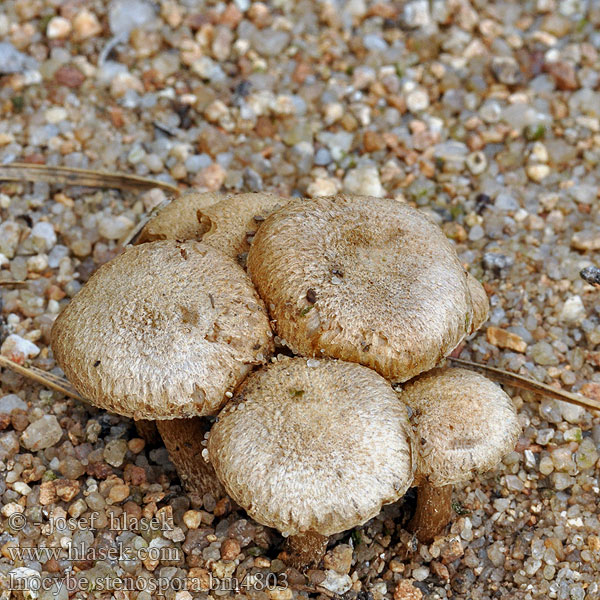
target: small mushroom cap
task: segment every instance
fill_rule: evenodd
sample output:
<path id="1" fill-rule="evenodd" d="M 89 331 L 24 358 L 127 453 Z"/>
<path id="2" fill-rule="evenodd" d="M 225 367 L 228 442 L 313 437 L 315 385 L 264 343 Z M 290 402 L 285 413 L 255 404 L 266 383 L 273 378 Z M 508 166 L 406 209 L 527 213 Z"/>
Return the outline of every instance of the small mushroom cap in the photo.
<path id="1" fill-rule="evenodd" d="M 255 234 L 266 217 L 276 210 L 284 206 L 290 199 L 263 192 L 232 195 L 223 194 L 223 200 L 198 210 L 199 220 L 206 231 L 201 241 L 220 250 L 227 255 L 237 260 L 249 251 L 250 245 L 249 241 Z"/>
<path id="2" fill-rule="evenodd" d="M 234 399 L 220 414 L 210 433 L 208 448 L 210 460 L 229 495 L 257 521 L 290 535 L 308 531 L 329 535 L 357 526 L 378 514 L 383 504 L 395 501 L 406 491 L 413 479 L 412 450 L 412 434 L 406 410 L 387 381 L 370 369 L 355 364 L 321 359 L 284 358 L 252 374 L 245 380 Z"/>
<path id="3" fill-rule="evenodd" d="M 223 199 L 223 193 L 208 193 L 188 192 L 180 196 L 159 211 L 157 215 L 148 221 L 140 233 L 136 243 L 139 244 L 163 240 L 200 240 L 209 227 L 199 222 L 197 215 L 198 211 L 218 202 Z"/>
<path id="4" fill-rule="evenodd" d="M 297 355 L 338 358 L 367 365 L 392 381 L 404 381 L 433 367 L 452 351 L 471 329 L 473 309 L 467 276 L 452 246 L 439 227 L 419 211 L 406 204 L 387 199 L 344 195 L 335 197 L 293 200 L 269 217 L 257 232 L 248 256 L 248 270 L 276 323 L 277 333 Z"/>
<path id="5" fill-rule="evenodd" d="M 475 472 L 484 472 L 496 466 L 503 456 L 513 450 L 521 430 L 513 403 L 508 395 L 497 385 L 480 374 L 461 368 L 433 369 L 404 385 L 400 397 L 413 411 L 412 421 L 415 427 L 418 452 L 416 480 L 427 478 L 430 483 L 437 486 L 452 484 L 470 479 Z"/>
<path id="6" fill-rule="evenodd" d="M 78 391 L 96 405 L 116 413 L 138 419 L 169 419 L 216 413 L 224 402 L 226 392 L 234 389 L 254 365 L 265 363 L 274 348 L 265 307 L 241 267 L 217 250 L 198 242 L 159 241 L 126 248 L 124 252 L 98 269 L 55 321 L 52 331 L 52 346 L 57 362 Z"/>

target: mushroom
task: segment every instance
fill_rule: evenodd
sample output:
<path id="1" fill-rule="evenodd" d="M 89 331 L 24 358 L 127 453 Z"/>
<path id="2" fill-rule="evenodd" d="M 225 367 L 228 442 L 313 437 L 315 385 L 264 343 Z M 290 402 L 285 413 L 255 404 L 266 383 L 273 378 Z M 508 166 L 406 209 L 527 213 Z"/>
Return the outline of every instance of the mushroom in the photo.
<path id="1" fill-rule="evenodd" d="M 170 240 L 127 247 L 123 253 L 99 268 L 58 317 L 52 327 L 52 347 L 57 361 L 77 391 L 97 406 L 128 417 L 155 420 L 180 477 L 190 490 L 202 492 L 219 490 L 221 485 L 199 457 L 202 450 L 202 431 L 193 432 L 193 424 L 185 419 L 215 414 L 252 367 L 264 363 L 273 351 L 272 335 L 264 306 L 243 270 L 230 258 L 210 246 L 194 241 L 180 243 Z"/>
<path id="2" fill-rule="evenodd" d="M 337 358 L 369 366 L 392 381 L 404 381 L 435 366 L 457 346 L 487 314 L 487 298 L 480 284 L 465 272 L 451 244 L 440 229 L 421 212 L 404 203 L 382 198 L 343 195 L 334 197 L 293 200 L 267 218 L 256 234 L 248 256 L 248 272 L 270 311 L 278 334 L 296 355 Z"/>
<path id="3" fill-rule="evenodd" d="M 328 536 L 360 525 L 378 514 L 383 504 L 394 502 L 405 493 L 413 479 L 412 434 L 406 410 L 387 381 L 372 370 L 356 364 L 339 361 L 281 357 L 278 361 L 250 374 L 238 389 L 235 397 L 221 412 L 211 430 L 208 442 L 209 459 L 228 494 L 259 523 L 279 530 L 288 540 L 282 559 L 297 568 L 318 563 L 325 552 Z"/>
<path id="4" fill-rule="evenodd" d="M 156 215 L 147 222 L 137 237 L 136 244 L 140 244 L 163 240 L 200 240 L 209 228 L 200 223 L 197 217 L 198 211 L 203 209 L 222 200 L 223 194 L 216 192 L 199 193 L 192 190 L 176 198 L 159 211 Z"/>
<path id="5" fill-rule="evenodd" d="M 513 450 L 521 430 L 516 411 L 510 398 L 500 387 L 478 373 L 460 368 L 443 368 L 430 371 L 403 385 L 400 394 L 400 399 L 411 408 L 417 446 L 415 484 L 417 488 L 417 505 L 415 514 L 409 526 L 422 542 L 429 543 L 450 521 L 452 488 L 453 484 L 468 480 L 476 473 L 490 470 L 509 452 Z"/>
<path id="6" fill-rule="evenodd" d="M 235 195 L 223 195 L 223 199 L 198 211 L 198 219 L 204 228 L 208 228 L 201 241 L 220 250 L 229 256 L 245 263 L 245 259 L 250 247 L 250 242 L 265 219 L 271 214 L 285 205 L 290 200 L 273 194 L 260 192 Z"/>
<path id="7" fill-rule="evenodd" d="M 225 254 L 236 259 L 248 253 L 251 239 L 267 216 L 287 203 L 289 199 L 268 193 L 227 194 L 216 192 L 208 193 L 187 193 L 176 199 L 160 211 L 141 231 L 137 243 L 143 243 L 165 239 L 188 240 L 193 239 L 200 241 L 220 250 Z"/>

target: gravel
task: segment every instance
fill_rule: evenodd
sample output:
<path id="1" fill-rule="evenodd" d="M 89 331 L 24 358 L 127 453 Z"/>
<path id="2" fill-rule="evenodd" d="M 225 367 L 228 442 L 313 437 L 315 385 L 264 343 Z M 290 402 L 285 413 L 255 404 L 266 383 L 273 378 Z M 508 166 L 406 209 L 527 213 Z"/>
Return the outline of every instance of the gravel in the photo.
<path id="1" fill-rule="evenodd" d="M 491 321 L 456 351 L 460 357 L 486 363 L 600 400 L 600 304 L 598 297 L 600 254 L 599 168 L 600 158 L 600 9 L 597 2 L 574 0 L 441 0 L 317 2 L 212 2 L 120 0 L 87 3 L 44 0 L 5 0 L 0 9 L 0 164 L 21 161 L 126 172 L 205 190 L 249 191 L 262 189 L 289 196 L 354 192 L 408 201 L 428 212 L 453 242 L 462 261 L 483 282 L 491 302 Z M 355 531 L 334 536 L 322 567 L 300 575 L 277 560 L 282 537 L 252 521 L 228 501 L 185 495 L 163 447 L 146 446 L 129 420 L 99 411 L 2 369 L 0 381 L 0 587 L 6 590 L 10 576 L 53 583 L 35 593 L 40 600 L 70 597 L 65 585 L 113 584 L 97 596 L 146 600 L 159 596 L 151 584 L 163 584 L 169 600 L 233 595 L 215 585 L 246 581 L 241 593 L 253 600 L 291 600 L 309 593 L 365 600 L 441 598 L 592 599 L 600 597 L 600 516 L 598 512 L 600 417 L 573 406 L 512 391 L 524 431 L 515 449 L 494 471 L 455 489 L 453 524 L 430 545 L 420 545 L 404 529 L 415 501 L 410 495 Z M 94 270 L 118 253 L 118 244 L 163 197 L 155 191 L 139 194 L 17 181 L 0 184 L 0 354 L 60 375 L 48 345 L 51 323 Z M 12 550 L 38 546 L 63 548 L 59 558 L 13 557 Z M 129 578 L 147 587 L 129 594 L 114 587 Z M 87 556 L 67 554 L 68 547 L 94 550 Z M 188 589 L 175 589 L 187 577 Z M 113 553 L 129 547 L 127 557 Z"/>

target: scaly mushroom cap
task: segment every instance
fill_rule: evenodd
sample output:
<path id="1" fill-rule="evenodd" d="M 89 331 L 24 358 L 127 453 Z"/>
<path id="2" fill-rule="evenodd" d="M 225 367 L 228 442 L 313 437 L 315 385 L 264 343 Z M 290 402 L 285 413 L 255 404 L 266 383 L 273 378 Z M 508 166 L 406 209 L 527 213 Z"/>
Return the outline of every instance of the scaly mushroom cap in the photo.
<path id="1" fill-rule="evenodd" d="M 96 405 L 116 413 L 138 419 L 170 419 L 215 413 L 222 405 L 226 392 L 234 389 L 254 365 L 265 363 L 272 351 L 272 336 L 264 306 L 241 267 L 217 250 L 198 242 L 159 241 L 126 248 L 124 252 L 98 269 L 55 321 L 52 331 L 52 346 L 57 362 L 78 391 Z"/>
<path id="2" fill-rule="evenodd" d="M 480 374 L 461 368 L 433 369 L 404 385 L 399 397 L 412 409 L 418 450 L 416 480 L 427 478 L 432 485 L 441 486 L 470 479 L 475 472 L 484 472 L 495 467 L 504 455 L 513 450 L 521 430 L 513 404 L 509 396 L 498 386 Z"/>
<path id="3" fill-rule="evenodd" d="M 286 204 L 290 199 L 267 193 L 245 193 L 247 194 L 229 195 L 222 194 L 223 199 L 217 203 L 198 210 L 198 214 L 201 224 L 206 231 L 201 241 L 220 250 L 227 255 L 237 260 L 247 253 L 250 247 L 249 241 L 255 234 L 266 217 Z"/>
<path id="4" fill-rule="evenodd" d="M 222 200 L 223 194 L 217 192 L 211 193 L 188 192 L 175 199 L 169 204 L 160 210 L 156 216 L 149 220 L 140 233 L 135 243 L 139 244 L 163 240 L 201 240 L 208 229 L 208 225 L 200 223 L 197 215 L 198 211 L 203 209 Z"/>
<path id="5" fill-rule="evenodd" d="M 338 361 L 295 358 L 284 358 L 250 375 L 239 389 L 236 396 L 220 414 L 210 433 L 208 448 L 210 460 L 229 495 L 257 521 L 289 535 L 310 531 L 328 535 L 358 526 L 379 513 L 382 505 L 396 500 L 406 491 L 413 479 L 412 450 L 412 434 L 405 407 L 398 399 L 389 383 L 370 369 L 355 364 Z"/>
<path id="6" fill-rule="evenodd" d="M 344 195 L 335 197 L 293 200 L 269 217 L 257 232 L 248 256 L 248 270 L 276 323 L 277 333 L 295 353 L 307 356 L 328 356 L 367 365 L 393 381 L 403 381 L 431 368 L 452 351 L 471 329 L 474 314 L 467 274 L 462 267 L 454 249 L 441 230 L 422 213 L 406 204 L 387 199 Z"/>

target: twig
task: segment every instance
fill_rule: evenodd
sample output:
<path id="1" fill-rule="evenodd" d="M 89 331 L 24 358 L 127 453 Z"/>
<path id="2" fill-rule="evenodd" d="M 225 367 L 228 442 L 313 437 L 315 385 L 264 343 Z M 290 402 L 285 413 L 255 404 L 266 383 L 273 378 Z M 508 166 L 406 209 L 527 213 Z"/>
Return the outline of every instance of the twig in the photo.
<path id="1" fill-rule="evenodd" d="M 520 375 L 482 364 L 456 358 L 447 358 L 451 361 L 466 368 L 485 373 L 492 379 L 504 384 L 530 391 L 540 396 L 546 397 L 567 402 L 588 409 L 596 410 L 600 411 L 600 402 L 581 395 L 559 390 L 550 386 L 530 379 Z"/>
<path id="2" fill-rule="evenodd" d="M 66 379 L 52 374 L 35 367 L 26 367 L 18 364 L 0 355 L 0 366 L 8 368 L 19 374 L 44 385 L 49 388 L 53 389 L 73 398 L 81 401 L 85 401 L 70 384 Z"/>
<path id="3" fill-rule="evenodd" d="M 137 190 L 145 190 L 155 188 L 160 188 L 176 196 L 180 194 L 179 189 L 174 185 L 153 179 L 121 173 L 114 173 L 85 169 L 51 166 L 23 163 L 13 163 L 0 166 L 0 180 L 15 181 L 45 182 L 53 184 L 72 185 L 91 187 Z"/>

